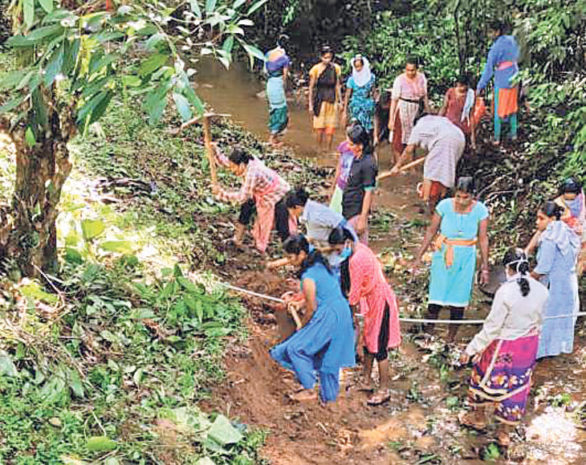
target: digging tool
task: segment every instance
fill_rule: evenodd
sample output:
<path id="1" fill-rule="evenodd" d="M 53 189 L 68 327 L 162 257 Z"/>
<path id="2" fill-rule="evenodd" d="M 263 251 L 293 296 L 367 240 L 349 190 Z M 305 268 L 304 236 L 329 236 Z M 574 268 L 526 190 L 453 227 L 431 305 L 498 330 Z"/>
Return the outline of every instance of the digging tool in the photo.
<path id="1" fill-rule="evenodd" d="M 297 330 L 300 330 L 303 326 L 297 311 L 292 304 L 294 303 L 290 301 L 287 305 L 287 310 L 291 315 L 297 327 Z"/>
<path id="2" fill-rule="evenodd" d="M 206 150 L 206 154 L 209 164 L 212 183 L 216 185 L 217 179 L 217 173 L 214 152 L 212 145 L 211 130 L 210 120 L 214 117 L 230 117 L 230 114 L 220 114 L 209 112 L 207 112 L 202 115 L 199 115 L 184 123 L 179 128 L 169 131 L 175 135 L 187 127 L 197 122 L 203 118 L 203 123 L 204 141 Z"/>
<path id="3" fill-rule="evenodd" d="M 399 172 L 403 172 L 409 169 L 419 165 L 423 163 L 425 161 L 425 157 L 422 157 L 409 163 L 405 165 L 399 169 Z M 377 182 L 379 182 L 384 179 L 385 179 L 394 175 L 395 174 L 390 172 L 392 171 L 386 171 L 388 172 L 381 173 L 377 178 Z"/>

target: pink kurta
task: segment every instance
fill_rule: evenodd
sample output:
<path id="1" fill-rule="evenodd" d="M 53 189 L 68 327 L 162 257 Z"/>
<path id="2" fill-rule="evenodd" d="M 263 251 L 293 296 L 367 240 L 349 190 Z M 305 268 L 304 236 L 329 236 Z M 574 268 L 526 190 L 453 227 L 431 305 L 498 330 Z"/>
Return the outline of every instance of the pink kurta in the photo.
<path id="1" fill-rule="evenodd" d="M 364 317 L 364 339 L 367 350 L 371 353 L 379 352 L 378 341 L 386 304 L 389 308 L 389 335 L 387 348 L 394 348 L 400 345 L 401 339 L 396 296 L 383 275 L 381 264 L 375 254 L 364 244 L 356 243 L 354 251 L 349 261 L 350 284 L 350 290 L 348 298 L 350 305 L 358 305 L 362 298 L 366 300 L 367 306 L 361 306 L 361 312 Z"/>

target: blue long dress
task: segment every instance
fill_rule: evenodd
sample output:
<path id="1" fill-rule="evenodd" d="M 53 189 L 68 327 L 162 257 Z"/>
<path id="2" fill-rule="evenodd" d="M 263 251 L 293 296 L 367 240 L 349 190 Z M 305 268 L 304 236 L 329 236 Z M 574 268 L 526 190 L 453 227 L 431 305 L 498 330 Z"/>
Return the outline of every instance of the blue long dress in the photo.
<path id="1" fill-rule="evenodd" d="M 443 243 L 441 250 L 433 252 L 429 290 L 429 303 L 443 306 L 466 307 L 470 299 L 476 266 L 477 246 L 454 246 L 454 261 L 452 266 L 448 268 L 445 262 L 445 255 L 448 247 Z M 469 240 L 478 238 L 479 224 L 489 216 L 488 210 L 482 202 L 477 201 L 469 213 L 461 214 L 454 211 L 454 198 L 449 198 L 441 201 L 436 208 L 436 213 L 442 217 L 440 233 L 450 240 Z"/>
<path id="2" fill-rule="evenodd" d="M 576 272 L 576 262 L 579 251 L 579 239 L 573 239 L 578 237 L 562 221 L 549 224 L 548 229 L 562 230 L 568 235 L 570 244 L 564 247 L 564 254 L 554 239 L 549 239 L 545 232 L 542 237 L 537 256 L 537 265 L 534 271 L 539 274 L 544 276 L 549 288 L 549 298 L 547 302 L 543 317 L 566 315 L 573 315 L 579 312 L 579 303 L 578 282 Z M 574 337 L 575 317 L 544 319 L 541 334 L 537 358 L 558 355 L 562 353 L 572 353 Z"/>
<path id="3" fill-rule="evenodd" d="M 339 390 L 339 374 L 341 368 L 355 366 L 354 333 L 350 307 L 343 295 L 338 280 L 320 263 L 316 263 L 303 272 L 301 280 L 310 279 L 314 281 L 316 288 L 316 300 L 317 306 L 310 321 L 302 328 L 286 340 L 272 348 L 270 352 L 272 358 L 288 369 L 294 371 L 299 381 L 305 389 L 312 389 L 316 381 L 316 371 L 319 376 L 319 391 L 322 402 L 331 402 L 336 400 Z"/>
<path id="4" fill-rule="evenodd" d="M 375 102 L 371 95 L 375 82 L 375 76 L 373 75 L 369 81 L 363 86 L 358 86 L 352 76 L 347 80 L 347 87 L 352 89 L 352 93 L 349 104 L 348 106 L 351 118 L 356 118 L 365 129 L 369 131 L 373 128 L 373 122 L 375 106 Z"/>

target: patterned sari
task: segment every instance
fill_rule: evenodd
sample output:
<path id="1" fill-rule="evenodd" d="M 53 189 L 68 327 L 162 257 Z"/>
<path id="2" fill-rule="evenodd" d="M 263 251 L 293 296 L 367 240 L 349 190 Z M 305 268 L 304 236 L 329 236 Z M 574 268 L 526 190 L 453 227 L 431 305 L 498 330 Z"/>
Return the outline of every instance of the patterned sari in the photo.
<path id="1" fill-rule="evenodd" d="M 537 331 L 532 331 L 528 335 L 512 340 L 494 340 L 483 352 L 479 362 L 475 363 L 471 374 L 468 398 L 470 405 L 479 406 L 490 404 L 495 404 L 496 408 L 495 415 L 498 420 L 508 425 L 517 425 L 524 415 L 531 386 L 532 375 L 534 370 L 539 342 L 539 335 Z"/>

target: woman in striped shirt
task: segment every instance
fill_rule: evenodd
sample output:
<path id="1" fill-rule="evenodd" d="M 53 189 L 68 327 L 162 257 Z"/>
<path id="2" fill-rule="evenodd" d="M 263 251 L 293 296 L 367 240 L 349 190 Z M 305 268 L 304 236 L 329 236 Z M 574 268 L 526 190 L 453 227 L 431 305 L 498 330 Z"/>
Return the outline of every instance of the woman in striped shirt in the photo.
<path id="1" fill-rule="evenodd" d="M 249 154 L 240 148 L 235 148 L 228 158 L 215 148 L 216 158 L 221 165 L 225 167 L 235 175 L 245 179 L 239 191 L 229 191 L 216 184 L 212 184 L 212 191 L 219 200 L 241 204 L 240 214 L 236 227 L 233 241 L 236 247 L 241 248 L 245 229 L 256 210 L 257 217 L 252 232 L 255 239 L 257 249 L 263 254 L 266 250 L 274 224 L 282 241 L 286 240 L 295 227 L 294 221 L 290 224 L 289 215 L 284 200 L 284 196 L 290 189 L 290 185 L 273 170 L 265 166 L 263 162 Z"/>

